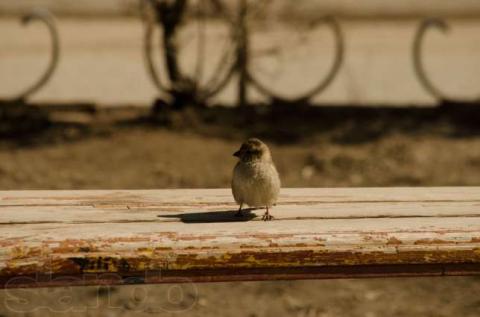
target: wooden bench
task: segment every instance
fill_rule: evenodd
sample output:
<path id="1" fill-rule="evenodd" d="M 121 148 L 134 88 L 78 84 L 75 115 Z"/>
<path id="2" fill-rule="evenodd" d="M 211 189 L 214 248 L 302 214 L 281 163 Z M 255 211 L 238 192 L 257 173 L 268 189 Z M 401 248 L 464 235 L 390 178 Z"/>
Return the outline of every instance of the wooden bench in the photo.
<path id="1" fill-rule="evenodd" d="M 253 210 L 243 218 L 233 217 L 237 208 L 229 189 L 94 191 L 0 191 L 0 282 L 3 288 L 78 285 L 187 282 L 363 277 L 468 275 L 480 273 L 480 187 L 453 187 L 449 188 L 365 188 L 283 189 L 279 203 L 273 209 L 274 221 L 262 222 L 259 217 L 264 210 Z"/>

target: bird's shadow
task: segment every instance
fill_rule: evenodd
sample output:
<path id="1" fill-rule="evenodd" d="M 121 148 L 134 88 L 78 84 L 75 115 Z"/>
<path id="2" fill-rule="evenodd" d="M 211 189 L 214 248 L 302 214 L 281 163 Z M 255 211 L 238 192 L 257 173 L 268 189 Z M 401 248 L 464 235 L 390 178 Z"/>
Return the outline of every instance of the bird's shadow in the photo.
<path id="1" fill-rule="evenodd" d="M 177 218 L 184 223 L 212 223 L 235 222 L 243 222 L 250 221 L 258 216 L 251 211 L 262 208 L 246 208 L 242 210 L 242 216 L 236 216 L 237 210 L 211 211 L 213 212 L 194 212 L 190 213 L 174 214 L 159 215 L 156 217 L 165 218 Z"/>

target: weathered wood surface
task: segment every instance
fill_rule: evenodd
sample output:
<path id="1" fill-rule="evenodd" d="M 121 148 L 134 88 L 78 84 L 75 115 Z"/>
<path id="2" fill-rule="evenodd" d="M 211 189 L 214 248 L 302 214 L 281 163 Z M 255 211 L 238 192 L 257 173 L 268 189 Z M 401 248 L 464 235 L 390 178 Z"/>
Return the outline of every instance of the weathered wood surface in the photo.
<path id="1" fill-rule="evenodd" d="M 253 210 L 241 219 L 234 217 L 236 207 L 229 189 L 193 190 L 105 191 L 0 191 L 0 282 L 3 287 L 139 283 L 285 279 L 387 276 L 480 274 L 480 187 L 413 188 L 283 189 L 277 206 L 273 208 L 274 222 L 259 221 L 264 210 Z"/>

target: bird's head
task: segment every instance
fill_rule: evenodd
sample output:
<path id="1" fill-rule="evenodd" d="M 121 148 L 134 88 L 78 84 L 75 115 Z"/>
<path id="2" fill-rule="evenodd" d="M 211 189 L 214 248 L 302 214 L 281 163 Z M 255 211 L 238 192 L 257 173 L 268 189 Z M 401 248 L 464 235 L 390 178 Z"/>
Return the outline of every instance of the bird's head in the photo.
<path id="1" fill-rule="evenodd" d="M 233 154 L 234 156 L 238 157 L 241 161 L 245 162 L 260 161 L 271 161 L 271 156 L 270 151 L 267 145 L 260 140 L 256 138 L 250 138 L 245 142 L 241 145 L 240 149 Z"/>

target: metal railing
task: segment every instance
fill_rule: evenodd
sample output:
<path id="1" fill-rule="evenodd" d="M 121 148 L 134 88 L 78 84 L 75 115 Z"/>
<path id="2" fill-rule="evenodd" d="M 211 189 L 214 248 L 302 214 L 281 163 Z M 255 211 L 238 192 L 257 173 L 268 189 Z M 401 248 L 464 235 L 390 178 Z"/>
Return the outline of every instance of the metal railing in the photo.
<path id="1" fill-rule="evenodd" d="M 189 1 L 185 0 L 168 1 L 164 0 L 141 0 L 144 25 L 144 42 L 143 46 L 146 68 L 150 78 L 160 94 L 167 97 L 168 103 L 181 107 L 188 105 L 205 105 L 225 88 L 234 78 L 238 78 L 238 90 L 237 105 L 244 106 L 248 104 L 247 87 L 252 87 L 275 103 L 310 103 L 312 98 L 323 93 L 335 79 L 345 58 L 345 39 L 340 23 L 332 16 L 321 17 L 315 22 L 329 28 L 334 36 L 334 58 L 326 74 L 321 77 L 315 85 L 296 97 L 290 98 L 276 91 L 256 76 L 251 66 L 251 52 L 249 27 L 247 17 L 249 10 L 246 0 L 239 0 L 238 11 L 233 13 L 219 0 L 202 0 L 201 4 L 209 5 L 214 8 L 216 16 L 224 22 L 229 30 L 229 45 L 222 53 L 221 57 L 214 68 L 213 74 L 206 80 L 202 80 L 204 76 L 205 44 L 206 33 L 205 24 L 208 17 L 202 10 L 198 11 L 197 21 L 198 25 L 198 41 L 194 74 L 188 75 L 182 72 L 179 66 L 179 47 L 177 37 L 185 19 Z M 421 21 L 413 37 L 412 50 L 413 67 L 417 78 L 422 87 L 440 104 L 449 103 L 478 103 L 478 100 L 467 100 L 457 99 L 447 95 L 431 80 L 424 66 L 424 55 L 423 50 L 426 34 L 429 29 L 435 28 L 445 33 L 449 30 L 448 24 L 443 20 L 436 18 L 428 18 Z M 56 70 L 60 54 L 60 41 L 54 17 L 49 11 L 36 9 L 21 19 L 26 24 L 34 20 L 42 21 L 48 28 L 51 39 L 51 55 L 48 67 L 38 80 L 10 100 L 25 102 L 32 95 L 44 87 Z M 156 34 L 160 37 L 160 50 L 165 65 L 160 71 L 154 60 Z"/>

